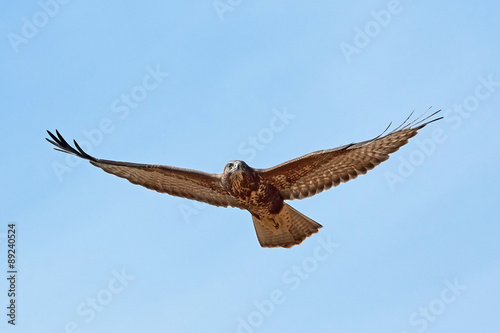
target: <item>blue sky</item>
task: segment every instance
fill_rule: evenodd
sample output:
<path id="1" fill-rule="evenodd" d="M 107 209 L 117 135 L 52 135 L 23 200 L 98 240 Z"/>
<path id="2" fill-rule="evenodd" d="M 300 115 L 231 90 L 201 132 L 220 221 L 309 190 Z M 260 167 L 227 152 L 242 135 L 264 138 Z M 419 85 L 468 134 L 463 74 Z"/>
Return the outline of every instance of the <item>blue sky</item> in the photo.
<path id="1" fill-rule="evenodd" d="M 0 282 L 1 332 L 315 332 L 499 332 L 500 231 L 497 215 L 499 182 L 494 167 L 499 164 L 500 50 L 499 2 L 424 1 L 301 2 L 230 0 L 195 2 L 147 1 L 139 3 L 45 0 L 5 4 L 1 22 L 1 147 L 3 158 L 1 178 L 0 265 L 6 273 L 7 224 L 16 222 L 18 240 L 17 313 L 15 329 L 7 323 L 7 281 Z M 305 200 L 288 203 L 324 226 L 320 232 L 293 249 L 262 249 L 258 243 L 248 211 L 218 208 L 150 191 L 52 150 L 44 131 L 57 129 L 68 139 L 77 139 L 88 152 L 100 158 L 170 165 L 220 173 L 228 160 L 243 159 L 256 168 L 268 167 L 316 150 L 331 148 L 378 135 L 390 122 L 401 123 L 414 109 L 417 116 L 430 108 L 443 110 L 444 119 L 425 128 L 390 159 L 363 177 Z"/>

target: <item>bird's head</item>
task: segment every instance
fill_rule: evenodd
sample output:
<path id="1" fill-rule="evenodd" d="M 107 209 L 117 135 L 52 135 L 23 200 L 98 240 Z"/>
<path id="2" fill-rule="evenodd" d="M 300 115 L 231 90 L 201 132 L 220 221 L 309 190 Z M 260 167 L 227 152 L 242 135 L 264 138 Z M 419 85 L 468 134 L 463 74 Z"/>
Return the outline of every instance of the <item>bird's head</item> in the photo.
<path id="1" fill-rule="evenodd" d="M 231 161 L 227 163 L 224 169 L 222 176 L 222 183 L 226 186 L 230 186 L 235 182 L 239 183 L 246 180 L 252 182 L 255 175 L 254 170 L 250 167 L 243 161 L 235 160 L 236 161 Z"/>
<path id="2" fill-rule="evenodd" d="M 243 161 L 235 160 L 236 161 L 231 161 L 227 163 L 224 169 L 224 173 L 227 174 L 240 174 L 248 170 L 249 166 L 244 162 Z"/>

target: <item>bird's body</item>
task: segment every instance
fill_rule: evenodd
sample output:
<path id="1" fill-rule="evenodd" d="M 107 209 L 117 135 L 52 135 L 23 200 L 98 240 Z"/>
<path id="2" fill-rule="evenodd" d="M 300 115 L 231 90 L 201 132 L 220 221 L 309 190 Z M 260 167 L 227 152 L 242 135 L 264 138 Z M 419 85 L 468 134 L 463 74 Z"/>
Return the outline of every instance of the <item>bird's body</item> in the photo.
<path id="1" fill-rule="evenodd" d="M 389 154 L 394 152 L 407 143 L 409 138 L 417 134 L 417 130 L 440 118 L 424 122 L 430 117 L 438 112 L 420 121 L 416 120 L 405 125 L 406 122 L 385 136 L 379 136 L 371 140 L 347 145 L 332 149 L 314 152 L 267 169 L 256 169 L 249 167 L 244 161 L 231 161 L 226 165 L 222 174 L 215 174 L 163 165 L 140 164 L 97 159 L 85 153 L 74 140 L 76 149 L 70 146 L 56 130 L 57 136 L 48 132 L 52 139 L 46 139 L 56 146 L 58 150 L 75 155 L 88 160 L 94 165 L 107 172 L 153 190 L 224 207 L 230 206 L 248 210 L 251 214 L 255 229 L 261 246 L 266 247 L 289 247 L 299 244 L 307 237 L 317 232 L 322 226 L 313 220 L 297 211 L 283 201 L 309 197 L 365 173 L 389 158 Z"/>
<path id="2" fill-rule="evenodd" d="M 279 191 L 275 186 L 262 177 L 261 172 L 249 167 L 244 161 L 230 161 L 226 166 L 222 178 L 222 186 L 240 203 L 243 208 L 247 210 L 252 214 L 252 218 L 260 244 L 264 247 L 271 247 L 277 244 L 283 247 L 290 247 L 299 243 L 312 234 L 317 232 L 321 225 L 309 218 L 299 213 L 290 206 L 284 203 L 284 200 Z"/>
<path id="3" fill-rule="evenodd" d="M 284 201 L 276 187 L 270 184 L 254 169 L 250 167 L 243 161 L 231 161 L 226 165 L 222 179 L 222 186 L 246 209 L 253 215 L 259 218 L 271 214 L 278 214 L 283 207 Z"/>

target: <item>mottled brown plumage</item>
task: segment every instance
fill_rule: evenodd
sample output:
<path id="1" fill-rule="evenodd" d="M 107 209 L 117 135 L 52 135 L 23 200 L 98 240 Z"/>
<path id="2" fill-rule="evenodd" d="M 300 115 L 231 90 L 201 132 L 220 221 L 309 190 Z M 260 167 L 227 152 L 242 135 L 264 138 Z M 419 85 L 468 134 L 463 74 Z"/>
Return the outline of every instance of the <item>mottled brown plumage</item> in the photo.
<path id="1" fill-rule="evenodd" d="M 156 191 L 224 207 L 230 206 L 248 210 L 251 214 L 261 247 L 289 247 L 299 244 L 307 237 L 317 232 L 321 225 L 292 208 L 283 200 L 303 199 L 355 178 L 388 159 L 390 154 L 396 151 L 402 146 L 422 128 L 428 124 L 441 118 L 426 121 L 440 111 L 438 111 L 423 120 L 416 119 L 408 124 L 408 119 L 400 126 L 385 136 L 380 135 L 372 140 L 347 145 L 332 149 L 317 151 L 267 169 L 253 169 L 242 161 L 231 161 L 226 165 L 222 174 L 215 174 L 163 165 L 139 164 L 98 159 L 86 154 L 74 140 L 76 149 L 68 144 L 57 130 L 55 135 L 47 131 L 51 138 L 46 140 L 55 145 L 57 150 L 89 160 L 91 164 L 119 177 L 127 179 L 131 182 Z"/>

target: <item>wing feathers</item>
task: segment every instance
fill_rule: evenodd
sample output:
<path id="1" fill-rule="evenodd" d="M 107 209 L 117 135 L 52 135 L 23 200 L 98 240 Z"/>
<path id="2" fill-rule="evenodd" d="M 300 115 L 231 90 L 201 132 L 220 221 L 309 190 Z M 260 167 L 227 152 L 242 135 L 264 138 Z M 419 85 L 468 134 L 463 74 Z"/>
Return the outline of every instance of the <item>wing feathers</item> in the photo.
<path id="1" fill-rule="evenodd" d="M 418 130 L 430 123 L 443 118 L 429 119 L 437 114 L 439 110 L 424 118 L 425 113 L 411 122 L 409 120 L 413 112 L 402 124 L 386 135 L 382 136 L 389 127 L 381 134 L 373 139 L 357 143 L 353 143 L 332 149 L 319 151 L 311 153 L 268 169 L 260 170 L 264 178 L 272 184 L 277 187 L 284 199 L 299 199 L 306 198 L 353 179 L 360 175 L 364 174 L 389 158 L 389 154 L 393 153 L 408 142 L 408 139 L 416 135 Z"/>
<path id="2" fill-rule="evenodd" d="M 410 122 L 413 111 L 403 123 L 384 136 L 391 124 L 379 135 L 373 139 L 357 143 L 353 143 L 332 149 L 317 151 L 289 161 L 268 169 L 255 170 L 261 173 L 262 177 L 277 188 L 284 199 L 302 199 L 316 194 L 364 174 L 389 158 L 389 154 L 393 153 L 408 142 L 409 138 L 415 136 L 418 130 L 442 117 L 432 119 L 440 110 L 425 117 L 425 113 Z M 68 143 L 56 129 L 56 136 L 47 130 L 50 137 L 47 141 L 57 147 L 54 149 L 86 159 L 92 164 L 107 172 L 128 180 L 133 183 L 158 191 L 219 206 L 232 206 L 242 208 L 241 204 L 221 186 L 221 174 L 214 174 L 162 165 L 139 164 L 98 159 L 89 155 L 74 141 L 75 148 Z"/>
<path id="3" fill-rule="evenodd" d="M 231 196 L 227 192 L 221 185 L 221 175 L 163 165 L 140 164 L 98 159 L 89 155 L 74 141 L 76 149 L 69 145 L 57 130 L 55 135 L 47 131 L 52 139 L 45 139 L 55 146 L 56 150 L 75 155 L 81 158 L 89 160 L 92 165 L 96 166 L 109 173 L 128 180 L 132 183 L 160 192 L 204 202 L 212 205 L 225 207 L 230 206 L 242 208 L 240 204 Z"/>

